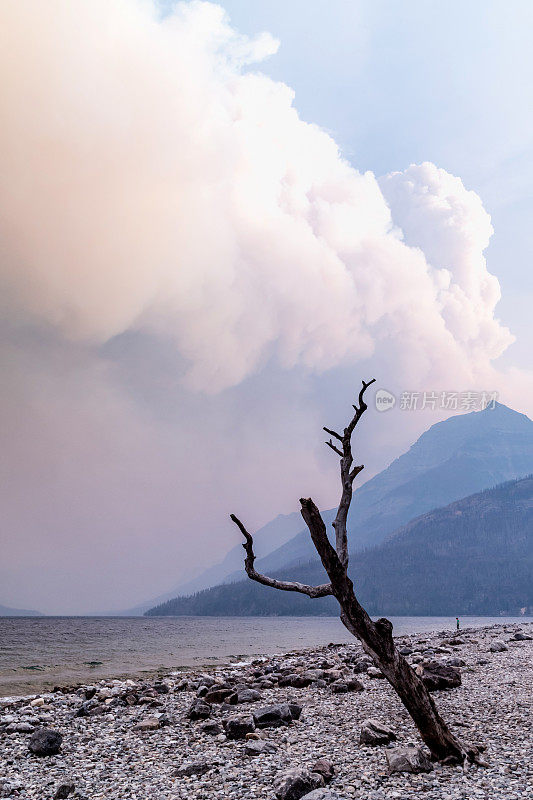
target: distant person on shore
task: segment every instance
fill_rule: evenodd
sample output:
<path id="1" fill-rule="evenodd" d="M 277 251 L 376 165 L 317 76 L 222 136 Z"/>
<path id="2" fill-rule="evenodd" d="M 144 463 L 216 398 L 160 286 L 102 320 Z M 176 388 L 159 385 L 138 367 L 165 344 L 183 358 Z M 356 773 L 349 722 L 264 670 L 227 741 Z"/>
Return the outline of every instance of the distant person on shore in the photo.
<path id="1" fill-rule="evenodd" d="M 460 624 L 459 619 L 460 618 L 456 617 L 456 629 L 459 630 L 460 628 Z"/>

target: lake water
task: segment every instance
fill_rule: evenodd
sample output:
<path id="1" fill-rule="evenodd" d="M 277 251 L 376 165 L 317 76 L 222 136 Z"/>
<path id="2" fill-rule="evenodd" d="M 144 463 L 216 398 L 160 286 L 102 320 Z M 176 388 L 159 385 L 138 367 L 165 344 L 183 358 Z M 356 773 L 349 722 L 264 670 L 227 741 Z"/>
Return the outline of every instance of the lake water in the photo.
<path id="1" fill-rule="evenodd" d="M 336 617 L 260 617 L 232 618 L 195 617 L 129 618 L 62 617 L 24 618 L 0 618 L 0 696 L 27 694 L 59 685 L 83 683 L 111 677 L 152 675 L 159 672 L 244 659 L 259 655 L 268 655 L 354 640 Z M 447 617 L 391 617 L 395 634 L 455 630 L 455 619 Z M 477 627 L 499 623 L 526 621 L 522 618 L 463 617 L 461 627 Z"/>

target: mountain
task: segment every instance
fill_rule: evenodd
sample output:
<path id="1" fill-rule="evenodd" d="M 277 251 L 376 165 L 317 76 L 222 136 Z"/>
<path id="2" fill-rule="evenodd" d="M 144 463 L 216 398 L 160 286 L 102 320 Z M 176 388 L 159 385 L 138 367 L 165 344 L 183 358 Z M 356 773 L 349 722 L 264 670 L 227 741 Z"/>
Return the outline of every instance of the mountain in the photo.
<path id="1" fill-rule="evenodd" d="M 232 548 L 221 562 L 208 568 L 195 578 L 180 584 L 170 591 L 128 610 L 114 613 L 123 616 L 132 616 L 141 615 L 151 607 L 162 603 L 178 595 L 188 595 L 229 580 L 233 581 L 242 579 L 244 573 L 242 569 L 243 559 L 243 550 L 240 541 Z M 298 511 L 288 515 L 279 515 L 256 532 L 254 536 L 255 549 L 258 557 L 265 557 L 291 539 L 301 530 L 302 520 Z"/>
<path id="2" fill-rule="evenodd" d="M 533 423 L 528 417 L 497 403 L 494 408 L 451 417 L 432 426 L 408 450 L 388 467 L 354 492 L 348 525 L 351 553 L 380 543 L 395 530 L 421 514 L 500 483 L 533 473 Z M 298 535 L 264 558 L 257 558 L 256 569 L 268 573 L 291 566 L 297 571 L 299 566 L 317 558 L 307 530 L 302 530 Z M 335 513 L 334 509 L 322 513 L 329 530 Z"/>
<path id="3" fill-rule="evenodd" d="M 40 616 L 44 616 L 41 612 L 30 610 L 12 608 L 0 605 L 0 617 L 27 616 L 33 617 Z"/>
<path id="4" fill-rule="evenodd" d="M 359 553 L 350 560 L 350 572 L 355 584 L 358 597 L 369 613 L 377 615 L 474 615 L 533 614 L 533 475 L 475 494 L 418 517 L 395 532 L 382 544 Z M 317 600 L 268 588 L 247 580 L 205 590 L 191 597 L 177 598 L 151 610 L 148 615 L 220 615 L 237 616 L 274 614 L 279 615 L 338 614 L 336 601 L 332 598 Z M 309 563 L 301 569 L 301 579 L 311 583 L 321 582 L 325 576 L 317 563 Z M 277 577 L 290 577 L 290 572 L 283 571 Z"/>

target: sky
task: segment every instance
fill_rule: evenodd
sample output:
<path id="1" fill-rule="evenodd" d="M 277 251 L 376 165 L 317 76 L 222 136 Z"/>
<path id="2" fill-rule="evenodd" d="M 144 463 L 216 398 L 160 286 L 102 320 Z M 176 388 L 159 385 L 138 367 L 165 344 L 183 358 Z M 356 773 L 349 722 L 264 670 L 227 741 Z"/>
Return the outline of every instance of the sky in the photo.
<path id="1" fill-rule="evenodd" d="M 377 377 L 377 386 L 393 392 L 490 391 L 517 410 L 533 414 L 531 358 L 531 134 L 531 4 L 526 2 L 324 2 L 229 0 L 224 3 L 157 3 L 150 0 L 5 0 L 1 7 L 0 246 L 1 470 L 0 603 L 55 613 L 89 613 L 124 609 L 165 591 L 221 558 L 239 538 L 227 518 L 234 511 L 253 529 L 297 507 L 297 497 L 312 495 L 324 509 L 336 504 L 339 468 L 323 444 L 322 425 L 343 426 L 362 378 Z M 450 410 L 404 411 L 399 403 L 385 415 L 370 407 L 356 444 L 368 479 Z"/>

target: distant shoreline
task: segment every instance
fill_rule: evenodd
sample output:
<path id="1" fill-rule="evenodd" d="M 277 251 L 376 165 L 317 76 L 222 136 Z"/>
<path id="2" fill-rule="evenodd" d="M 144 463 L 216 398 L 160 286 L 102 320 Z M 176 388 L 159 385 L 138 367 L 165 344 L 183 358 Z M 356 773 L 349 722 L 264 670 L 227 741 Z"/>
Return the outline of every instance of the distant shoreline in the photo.
<path id="1" fill-rule="evenodd" d="M 101 680 L 160 677 L 193 669 L 212 669 L 235 662 L 271 656 L 296 650 L 311 651 L 332 641 L 347 644 L 355 641 L 335 617 L 186 618 L 156 617 L 52 617 L 22 618 L 0 618 L 0 637 L 5 649 L 0 651 L 0 697 L 25 696 L 41 691 L 48 691 L 59 685 L 77 686 Z M 450 617 L 391 617 L 396 637 L 408 634 L 432 635 L 438 630 L 455 631 L 455 619 Z M 504 624 L 528 624 L 533 618 L 463 617 L 461 627 L 481 629 Z"/>

